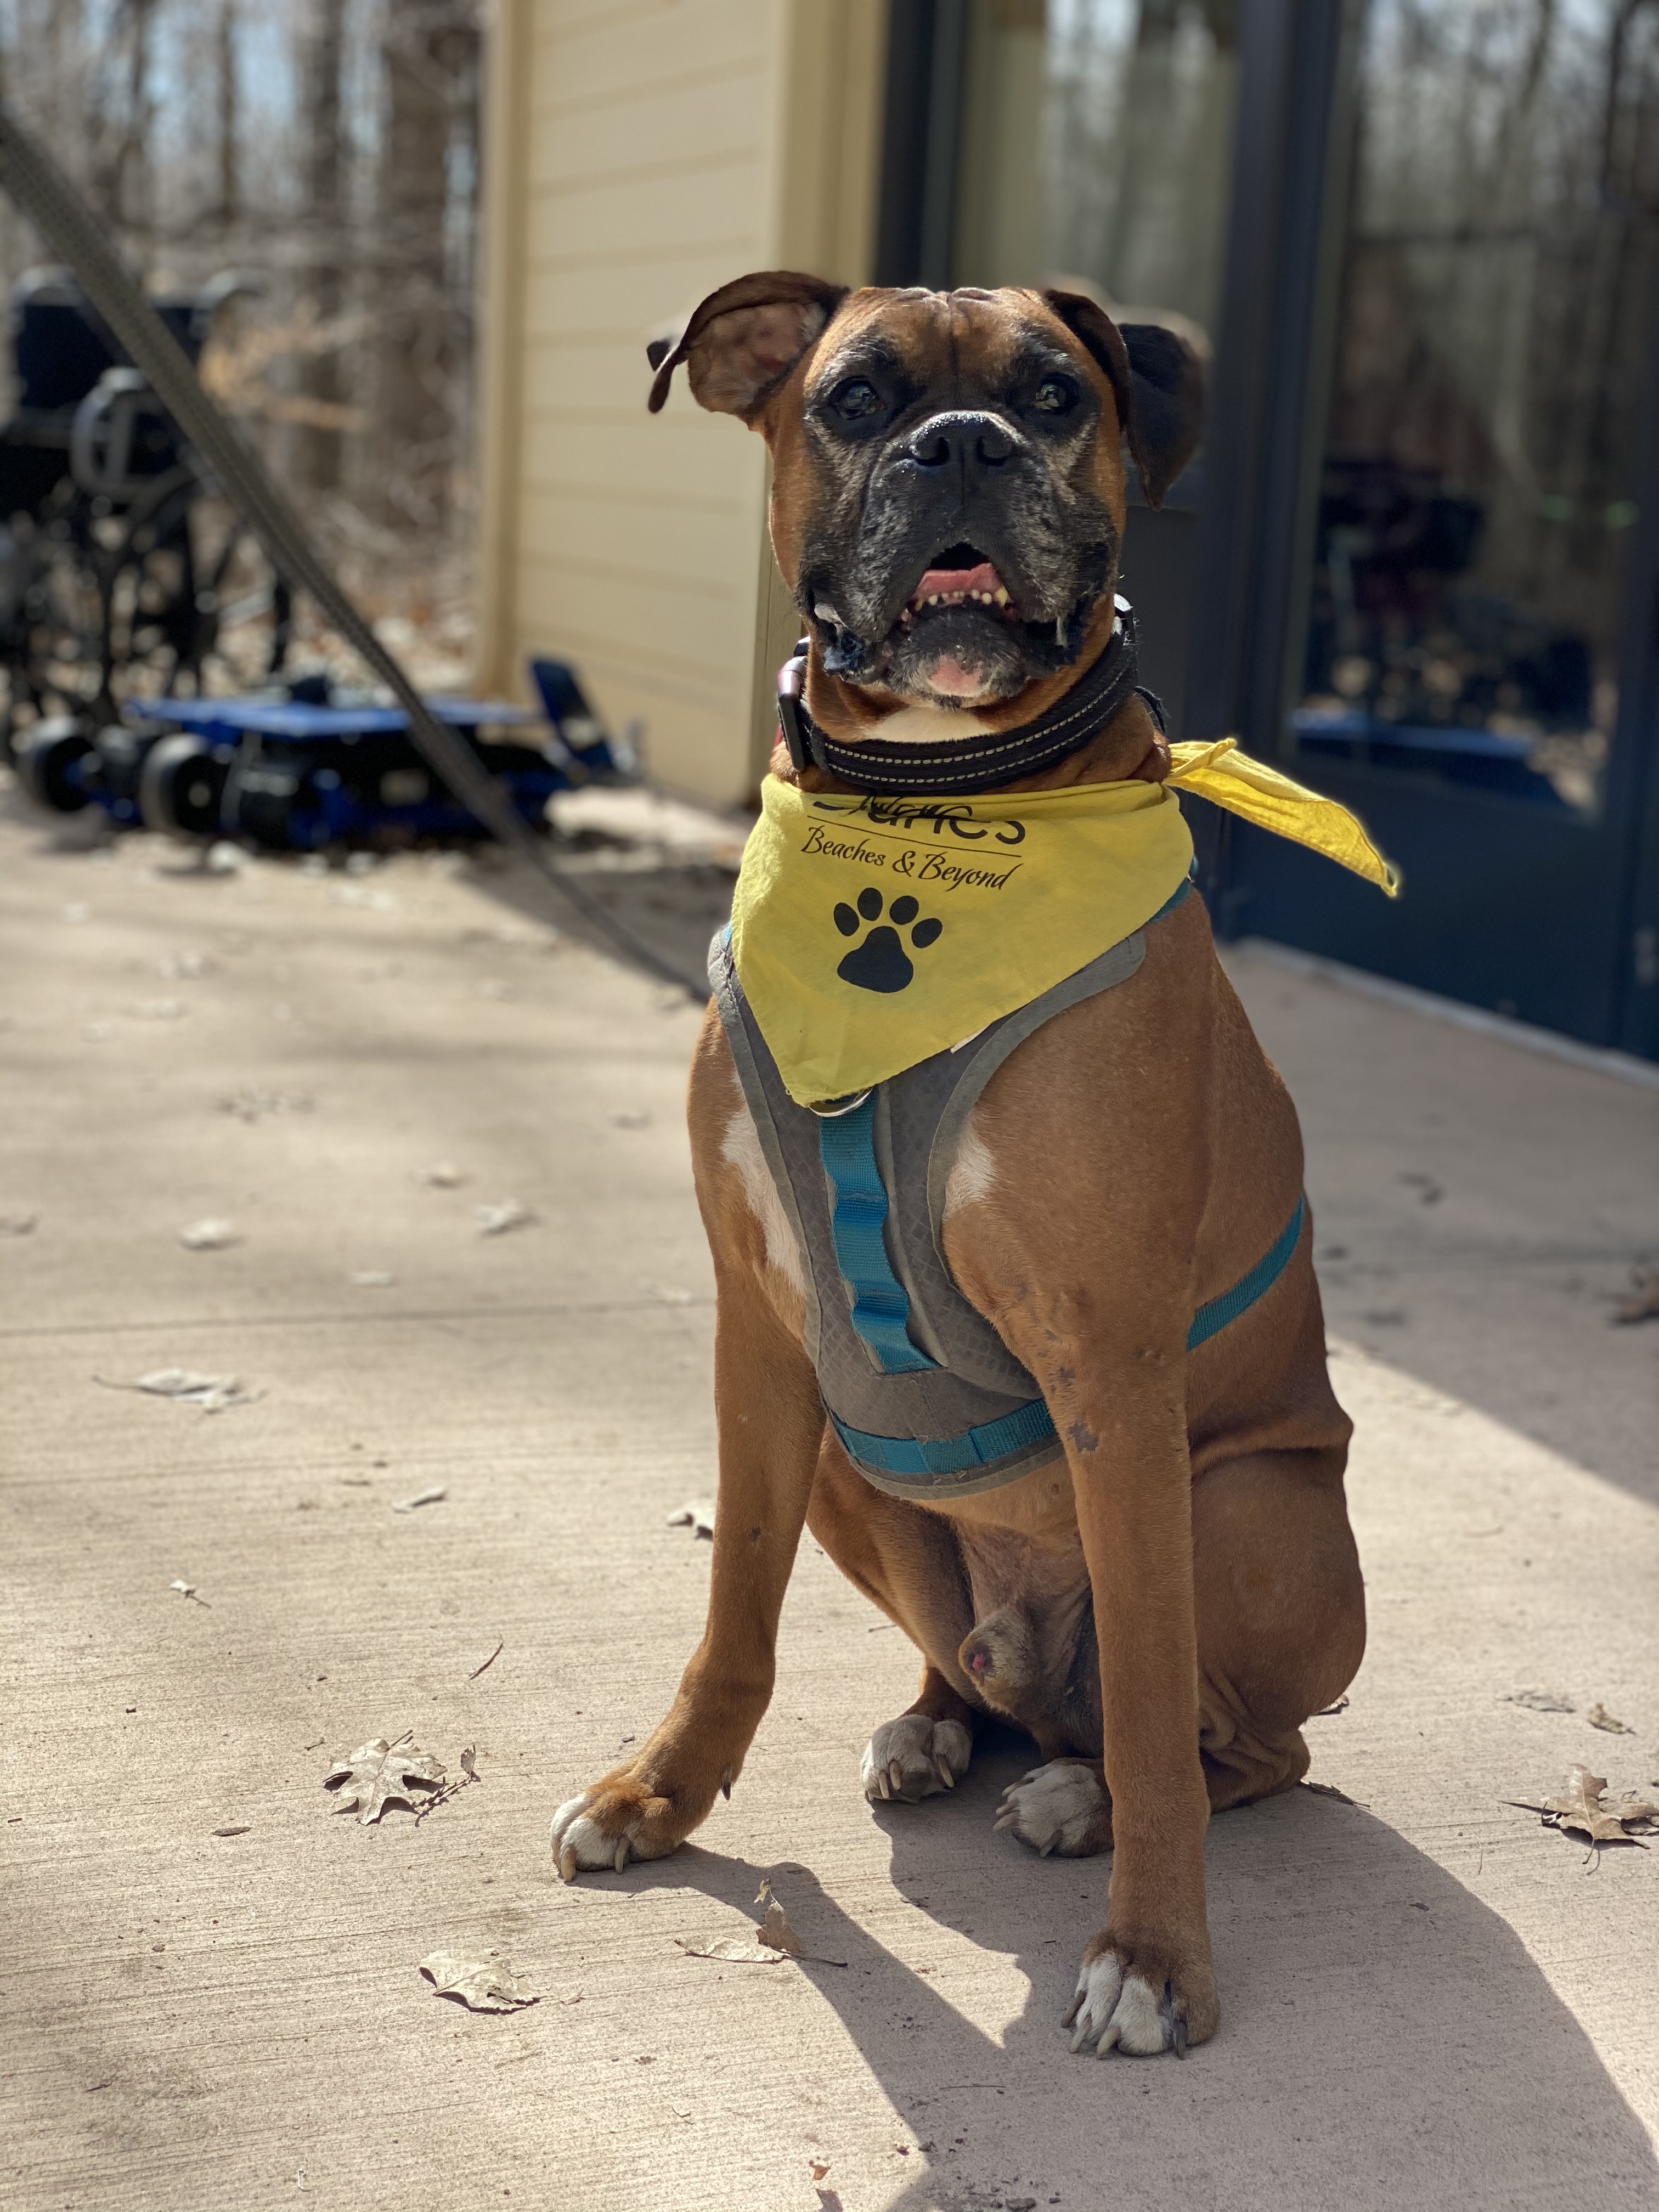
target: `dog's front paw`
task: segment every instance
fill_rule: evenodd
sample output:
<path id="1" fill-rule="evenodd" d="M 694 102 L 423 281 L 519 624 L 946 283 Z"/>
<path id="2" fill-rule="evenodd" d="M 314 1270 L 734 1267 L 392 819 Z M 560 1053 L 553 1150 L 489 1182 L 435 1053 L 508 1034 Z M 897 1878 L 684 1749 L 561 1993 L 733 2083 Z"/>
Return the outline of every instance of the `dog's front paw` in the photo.
<path id="1" fill-rule="evenodd" d="M 1208 1962 L 1172 1970 L 1139 1954 L 1139 1948 L 1102 1933 L 1085 1948 L 1076 1992 L 1063 2024 L 1073 2031 L 1070 2047 L 1073 2054 L 1091 2049 L 1101 2058 L 1115 2050 L 1133 2055 L 1156 2055 L 1170 2049 L 1182 2057 L 1188 2045 L 1206 2040 L 1214 2032 L 1219 2013 Z"/>
<path id="2" fill-rule="evenodd" d="M 871 1802 L 896 1800 L 911 1802 L 954 1786 L 957 1779 L 967 1770 L 972 1753 L 972 1736 L 967 1726 L 954 1718 L 933 1722 L 922 1713 L 906 1713 L 877 1729 L 867 1745 L 860 1765 L 864 1794 Z"/>
<path id="3" fill-rule="evenodd" d="M 677 1818 L 673 1801 L 653 1793 L 622 1771 L 609 1777 L 560 1806 L 551 1823 L 551 1844 L 556 1867 L 562 1881 L 574 1882 L 578 1871 L 611 1868 L 621 1873 L 630 1857 L 653 1860 L 673 1851 L 694 1822 Z"/>
<path id="4" fill-rule="evenodd" d="M 994 1826 L 1006 1830 L 1043 1857 L 1054 1851 L 1063 1856 L 1089 1856 L 1109 1848 L 1112 1841 L 1111 1802 L 1097 1773 L 1090 1765 L 1075 1759 L 1057 1759 L 1027 1773 L 1022 1781 L 1006 1790 Z"/>

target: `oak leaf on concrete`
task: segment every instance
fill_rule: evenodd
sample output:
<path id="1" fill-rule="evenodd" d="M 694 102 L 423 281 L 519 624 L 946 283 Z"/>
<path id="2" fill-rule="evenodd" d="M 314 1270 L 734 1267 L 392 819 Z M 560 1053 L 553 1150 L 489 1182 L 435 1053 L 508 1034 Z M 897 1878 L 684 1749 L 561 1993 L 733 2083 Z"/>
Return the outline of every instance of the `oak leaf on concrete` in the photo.
<path id="1" fill-rule="evenodd" d="M 376 1737 L 336 1762 L 323 1786 L 338 1792 L 335 1813 L 359 1810 L 361 1826 L 378 1822 L 388 1804 L 414 1805 L 420 1802 L 413 1790 L 435 1789 L 443 1783 L 445 1770 L 437 1760 L 400 1738 L 397 1746 Z"/>
<path id="2" fill-rule="evenodd" d="M 505 1963 L 493 1957 L 477 1957 L 437 1951 L 421 1960 L 419 1971 L 432 1983 L 434 1994 L 456 1997 L 474 2011 L 512 2012 L 539 2002 L 539 1998 L 523 1990 Z"/>
<path id="3" fill-rule="evenodd" d="M 1629 1832 L 1632 1826 L 1648 1827 L 1659 1823 L 1659 1803 L 1627 1796 L 1614 1805 L 1602 1802 L 1607 1778 L 1595 1777 L 1580 1764 L 1570 1769 L 1562 1796 L 1540 1803 L 1510 1800 L 1521 1808 L 1539 1812 L 1547 1825 L 1585 1837 L 1593 1850 L 1606 1843 L 1635 1842 L 1647 1848 L 1641 1836 Z"/>

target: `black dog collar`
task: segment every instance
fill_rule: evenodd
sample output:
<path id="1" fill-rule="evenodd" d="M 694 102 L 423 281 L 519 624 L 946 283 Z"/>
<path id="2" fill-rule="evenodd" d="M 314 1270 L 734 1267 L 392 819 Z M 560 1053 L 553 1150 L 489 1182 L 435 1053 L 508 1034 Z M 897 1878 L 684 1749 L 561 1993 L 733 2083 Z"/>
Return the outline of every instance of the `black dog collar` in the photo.
<path id="1" fill-rule="evenodd" d="M 1165 722 L 1161 702 L 1137 682 L 1136 622 L 1128 601 L 1115 599 L 1117 619 L 1106 648 L 1079 683 L 1049 713 L 1023 726 L 938 744 L 909 744 L 874 739 L 850 745 L 831 738 L 814 722 L 803 700 L 809 641 L 800 641 L 795 656 L 779 672 L 779 724 L 792 761 L 799 771 L 814 764 L 861 790 L 878 793 L 966 793 L 987 791 L 1039 771 L 1079 749 L 1111 720 L 1133 695 L 1147 702 L 1162 732 Z"/>

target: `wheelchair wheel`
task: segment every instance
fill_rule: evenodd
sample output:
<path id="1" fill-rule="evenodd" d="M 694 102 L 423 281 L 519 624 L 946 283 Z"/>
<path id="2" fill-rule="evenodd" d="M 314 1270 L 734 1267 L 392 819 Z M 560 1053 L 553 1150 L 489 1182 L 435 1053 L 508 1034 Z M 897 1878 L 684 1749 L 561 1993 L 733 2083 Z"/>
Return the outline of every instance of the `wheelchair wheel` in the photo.
<path id="1" fill-rule="evenodd" d="M 146 755 L 140 775 L 137 805 L 145 827 L 190 842 L 210 839 L 218 835 L 228 768 L 198 737 L 183 732 L 160 739 Z"/>
<path id="2" fill-rule="evenodd" d="M 161 481 L 108 556 L 104 586 L 103 680 L 107 696 L 136 702 L 169 692 L 201 696 L 248 691 L 268 683 L 286 658 L 291 623 L 291 594 L 234 510 L 190 472 Z"/>
<path id="3" fill-rule="evenodd" d="M 35 724 L 18 738 L 15 750 L 16 770 L 27 794 L 45 809 L 61 813 L 74 813 L 88 806 L 89 798 L 73 773 L 78 763 L 94 754 L 95 748 L 73 718 L 52 717 Z"/>

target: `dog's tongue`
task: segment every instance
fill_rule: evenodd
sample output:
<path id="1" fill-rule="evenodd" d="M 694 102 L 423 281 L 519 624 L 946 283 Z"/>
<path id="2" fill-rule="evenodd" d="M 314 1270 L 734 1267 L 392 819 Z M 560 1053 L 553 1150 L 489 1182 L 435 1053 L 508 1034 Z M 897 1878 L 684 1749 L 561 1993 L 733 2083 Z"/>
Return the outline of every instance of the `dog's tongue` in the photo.
<path id="1" fill-rule="evenodd" d="M 923 574 L 913 595 L 913 602 L 948 595 L 994 594 L 1004 586 L 994 565 L 987 560 L 968 568 L 931 568 Z"/>

